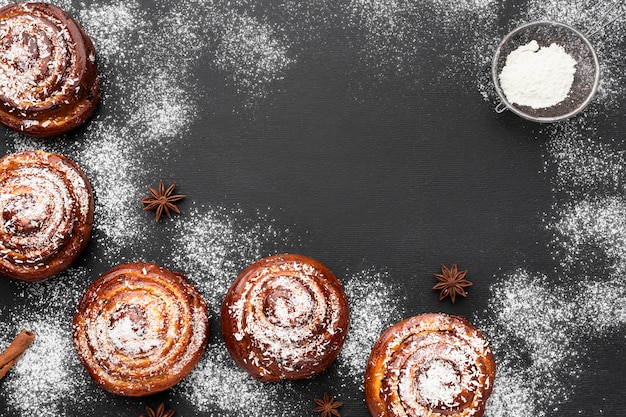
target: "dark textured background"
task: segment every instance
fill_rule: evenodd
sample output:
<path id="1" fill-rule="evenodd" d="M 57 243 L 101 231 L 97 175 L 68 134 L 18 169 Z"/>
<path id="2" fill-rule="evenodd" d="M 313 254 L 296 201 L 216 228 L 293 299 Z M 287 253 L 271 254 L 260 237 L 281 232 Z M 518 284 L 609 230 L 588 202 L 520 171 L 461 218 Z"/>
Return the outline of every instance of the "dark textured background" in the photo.
<path id="1" fill-rule="evenodd" d="M 389 271 L 390 284 L 404 289 L 406 315 L 430 311 L 444 311 L 469 317 L 487 308 L 490 282 L 501 272 L 527 266 L 537 271 L 550 271 L 557 267 L 548 250 L 552 237 L 543 224 L 544 213 L 550 213 L 555 200 L 544 164 L 545 143 L 550 139 L 540 125 L 524 121 L 509 113 L 495 114 L 492 103 L 476 92 L 473 73 L 444 81 L 438 75 L 448 67 L 439 58 L 423 59 L 419 85 L 407 86 L 403 80 L 389 79 L 376 82 L 355 98 L 355 84 L 372 82 L 368 73 L 361 73 L 353 47 L 328 33 L 324 41 L 313 41 L 307 54 L 302 54 L 277 92 L 255 107 L 253 118 L 231 110 L 228 104 L 241 99 L 226 87 L 215 85 L 213 72 L 198 69 L 197 78 L 217 99 L 199 112 L 198 119 L 165 166 L 170 178 L 184 185 L 184 192 L 195 201 L 225 207 L 239 206 L 245 211 L 270 208 L 276 223 L 292 229 L 295 235 L 306 236 L 301 251 L 324 262 L 333 271 L 357 270 L 363 265 L 376 265 Z M 626 361 L 622 356 L 623 336 L 596 342 L 594 359 L 577 382 L 576 397 L 547 414 L 557 416 L 619 416 L 626 408 L 623 391 Z M 473 284 L 469 297 L 454 304 L 440 302 L 431 288 L 441 263 L 454 263 L 469 270 Z M 143 404 L 156 404 L 162 400 L 177 403 L 165 393 L 150 401 L 111 399 L 102 415 L 133 415 L 142 411 Z M 98 244 L 91 244 L 79 263 L 100 274 L 110 267 L 90 261 L 98 258 Z M 368 414 L 361 400 L 346 400 L 341 416 L 362 417 Z M 16 286 L 12 281 L 0 280 L 0 302 L 11 306 Z M 307 385 L 313 394 L 323 391 L 328 374 Z M 0 143 L 2 154 L 11 148 L 11 134 Z M 192 416 L 183 403 L 176 408 L 177 416 Z M 152 250 L 151 259 L 167 258 L 168 254 Z M 614 129 L 621 121 L 607 118 L 606 125 Z M 356 390 L 343 396 L 359 399 L 362 394 Z M 80 140 L 80 131 L 71 134 L 67 140 Z M 183 217 L 189 203 L 182 202 Z"/>

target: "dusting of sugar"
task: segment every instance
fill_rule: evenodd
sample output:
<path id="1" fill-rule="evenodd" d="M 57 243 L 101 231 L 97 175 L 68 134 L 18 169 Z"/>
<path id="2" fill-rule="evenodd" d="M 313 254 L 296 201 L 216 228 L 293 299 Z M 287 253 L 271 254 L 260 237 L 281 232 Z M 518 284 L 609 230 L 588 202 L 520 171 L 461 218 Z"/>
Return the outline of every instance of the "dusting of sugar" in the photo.
<path id="1" fill-rule="evenodd" d="M 350 325 L 344 346 L 338 358 L 338 373 L 346 380 L 364 389 L 362 385 L 364 378 L 365 368 L 371 349 L 383 331 L 404 317 L 404 312 L 401 308 L 403 298 L 398 290 L 389 285 L 389 274 L 385 272 L 370 268 L 353 274 L 344 285 L 345 292 L 350 306 Z"/>
<path id="2" fill-rule="evenodd" d="M 475 322 L 492 346 L 498 367 L 498 372 L 491 397 L 488 402 L 486 416 L 493 417 L 545 416 L 547 411 L 569 400 L 575 379 L 581 372 L 581 358 L 585 356 L 585 347 L 578 344 L 580 332 L 576 316 L 579 312 L 579 306 L 565 295 L 566 288 L 551 289 L 547 276 L 520 270 L 505 275 L 502 279 L 491 287 L 492 296 L 489 301 L 488 318 L 479 319 Z"/>
<path id="3" fill-rule="evenodd" d="M 209 413 L 214 417 L 227 417 L 233 415 L 243 415 L 251 417 L 264 417 L 270 415 L 280 415 L 286 417 L 301 417 L 310 411 L 309 406 L 295 401 L 281 401 L 286 395 L 293 396 L 296 390 L 292 382 L 286 382 L 279 384 L 270 384 L 257 381 L 235 365 L 222 344 L 214 345 L 209 344 L 204 358 L 186 379 L 172 389 L 178 394 L 190 402 L 199 413 Z"/>
<path id="4" fill-rule="evenodd" d="M 89 379 L 77 358 L 72 344 L 71 325 L 73 310 L 85 289 L 87 271 L 82 269 L 73 269 L 49 281 L 33 284 L 20 284 L 16 294 L 17 304 L 8 311 L 9 320 L 2 323 L 3 335 L 16 335 L 21 329 L 28 329 L 36 333 L 36 338 L 20 359 L 3 380 L 3 396 L 6 400 L 7 409 L 0 411 L 1 417 L 12 417 L 16 415 L 38 415 L 49 417 L 71 414 L 72 410 L 82 410 L 86 402 L 95 402 L 101 399 L 101 393 L 86 389 L 90 386 Z M 0 340 L 4 346 L 11 340 Z"/>
<path id="5" fill-rule="evenodd" d="M 220 208 L 196 207 L 190 209 L 185 217 L 172 232 L 174 245 L 172 260 L 175 269 L 183 271 L 204 297 L 211 311 L 219 311 L 225 294 L 239 273 L 250 264 L 263 257 L 265 253 L 273 253 L 289 236 L 291 241 L 298 241 L 286 230 L 280 230 L 271 219 L 262 214 L 256 219 L 236 209 L 228 210 Z"/>
<path id="6" fill-rule="evenodd" d="M 285 71 L 289 68 L 293 61 L 289 54 L 289 43 L 268 24 L 257 20 L 247 15 L 232 11 L 226 14 L 222 20 L 221 39 L 217 47 L 215 57 L 215 65 L 227 74 L 236 87 L 238 92 L 256 100 L 265 98 L 273 84 L 280 81 L 284 76 Z"/>
<path id="7" fill-rule="evenodd" d="M 626 203 L 623 196 L 610 196 L 578 201 L 567 208 L 561 209 L 559 217 L 552 226 L 559 237 L 558 246 L 564 268 L 571 269 L 572 265 L 590 261 L 590 266 L 599 264 L 619 264 L 626 263 L 626 209 Z M 601 259 L 605 262 L 597 262 Z"/>
<path id="8" fill-rule="evenodd" d="M 621 147 L 621 138 L 604 138 L 600 137 L 593 123 L 589 123 L 584 114 L 577 123 L 571 122 L 553 129 L 550 140 L 546 145 L 545 167 L 552 175 L 552 182 L 555 194 L 564 195 L 567 200 L 577 200 L 589 195 L 616 194 L 623 194 L 626 189 L 626 156 Z"/>
<path id="9" fill-rule="evenodd" d="M 436 76 L 448 80 L 456 75 L 480 77 L 490 61 L 488 50 L 495 41 L 493 35 L 495 23 L 498 17 L 499 2 L 492 0 L 466 0 L 453 2 L 437 0 L 417 2 L 406 0 L 352 0 L 348 6 L 347 26 L 356 29 L 358 33 L 362 33 L 359 52 L 364 66 L 369 69 L 375 78 L 384 79 L 400 77 L 418 85 L 424 74 L 424 62 L 439 60 L 448 63 L 447 71 L 442 71 Z M 463 51 L 452 55 L 450 50 Z M 491 34 L 492 39 L 484 39 Z"/>

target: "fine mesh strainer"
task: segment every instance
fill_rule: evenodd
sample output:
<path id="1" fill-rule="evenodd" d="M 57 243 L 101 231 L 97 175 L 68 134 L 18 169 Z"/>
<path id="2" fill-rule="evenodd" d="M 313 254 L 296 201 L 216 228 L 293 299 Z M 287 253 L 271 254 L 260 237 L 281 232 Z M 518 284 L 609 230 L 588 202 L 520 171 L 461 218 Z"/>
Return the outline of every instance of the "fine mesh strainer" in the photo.
<path id="1" fill-rule="evenodd" d="M 492 75 L 496 90 L 502 103 L 495 108 L 499 113 L 507 109 L 524 118 L 532 121 L 545 123 L 563 120 L 580 112 L 590 103 L 597 89 L 600 75 L 599 62 L 593 47 L 589 41 L 581 32 L 565 24 L 549 21 L 536 21 L 522 25 L 511 32 L 502 40 L 495 53 L 492 66 Z M 504 67 L 509 54 L 521 46 L 535 40 L 541 48 L 548 47 L 554 43 L 561 46 L 576 62 L 574 78 L 571 88 L 567 97 L 559 103 L 550 107 L 538 108 L 510 103 L 503 91 L 499 79 L 499 75 Z"/>

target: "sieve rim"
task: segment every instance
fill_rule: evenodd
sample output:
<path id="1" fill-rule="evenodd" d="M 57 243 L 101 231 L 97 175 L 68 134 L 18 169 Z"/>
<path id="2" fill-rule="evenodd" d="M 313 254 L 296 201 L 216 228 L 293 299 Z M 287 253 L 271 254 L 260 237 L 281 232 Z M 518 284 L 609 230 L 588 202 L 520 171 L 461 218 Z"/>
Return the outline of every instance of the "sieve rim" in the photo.
<path id="1" fill-rule="evenodd" d="M 494 54 L 491 71 L 495 89 L 500 99 L 500 103 L 496 106 L 496 111 L 500 113 L 505 109 L 498 111 L 497 109 L 502 105 L 510 111 L 525 119 L 535 122 L 544 123 L 549 123 L 561 121 L 570 118 L 579 113 L 589 105 L 596 93 L 598 88 L 600 77 L 600 64 L 595 49 L 587 37 L 582 32 L 567 24 L 550 20 L 537 20 L 522 24 L 511 31 L 501 40 Z M 520 32 L 532 26 L 537 26 L 540 25 L 550 25 L 560 27 L 570 31 L 581 39 L 587 47 L 592 57 L 595 71 L 593 85 L 587 97 L 580 105 L 570 112 L 561 115 L 549 117 L 545 116 L 533 116 L 519 109 L 508 101 L 500 85 L 498 70 L 498 62 L 501 56 L 502 49 L 511 38 Z"/>

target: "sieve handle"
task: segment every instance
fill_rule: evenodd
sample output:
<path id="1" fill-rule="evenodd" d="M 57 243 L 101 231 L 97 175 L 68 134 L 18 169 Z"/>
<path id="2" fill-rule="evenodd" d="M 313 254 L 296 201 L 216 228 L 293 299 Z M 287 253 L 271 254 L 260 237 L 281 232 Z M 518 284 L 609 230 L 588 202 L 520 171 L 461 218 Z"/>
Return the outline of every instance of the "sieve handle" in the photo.
<path id="1" fill-rule="evenodd" d="M 507 106 L 502 102 L 500 102 L 494 109 L 496 113 L 500 114 L 507 110 Z"/>
<path id="2" fill-rule="evenodd" d="M 604 14 L 600 18 L 595 25 L 591 27 L 588 31 L 588 35 L 589 37 L 593 36 L 601 30 L 608 26 L 617 20 L 617 19 L 626 14 L 626 9 L 620 12 L 615 14 L 611 17 L 612 12 L 620 7 L 620 3 L 619 1 L 614 4 L 607 7 Z M 605 21 L 608 17 L 609 21 Z"/>

